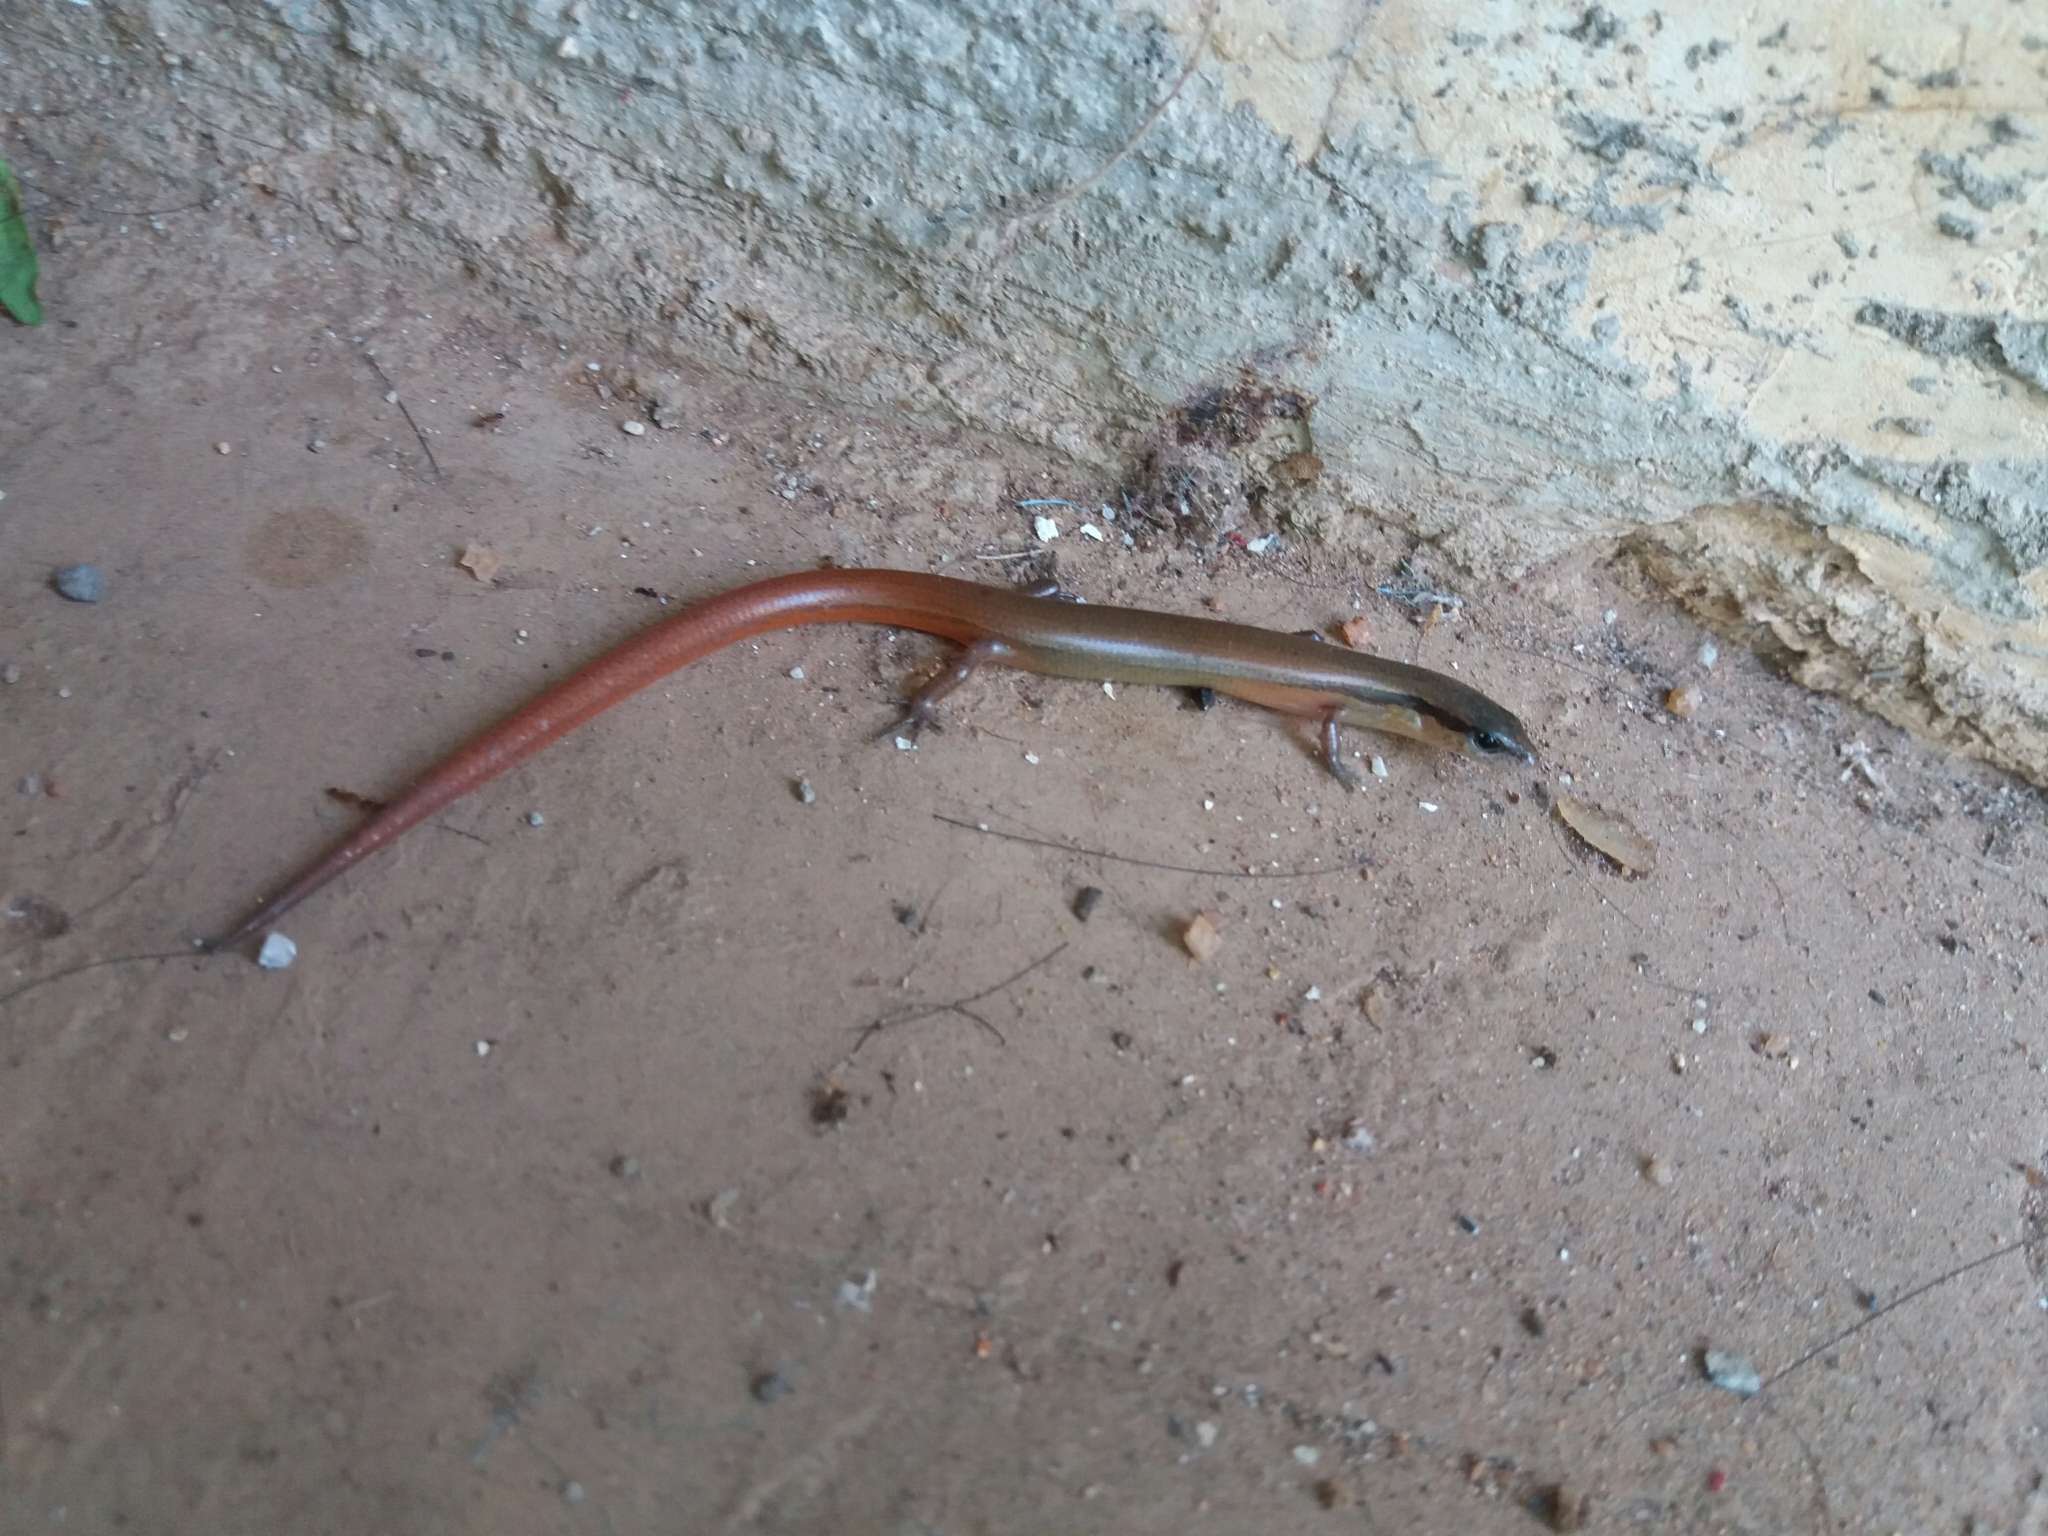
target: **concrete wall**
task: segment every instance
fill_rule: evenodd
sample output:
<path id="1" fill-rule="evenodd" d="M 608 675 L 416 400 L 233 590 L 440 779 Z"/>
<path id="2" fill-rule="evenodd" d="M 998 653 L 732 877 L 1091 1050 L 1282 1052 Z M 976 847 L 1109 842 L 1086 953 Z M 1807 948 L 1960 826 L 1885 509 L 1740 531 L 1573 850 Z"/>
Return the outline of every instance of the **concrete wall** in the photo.
<path id="1" fill-rule="evenodd" d="M 1162 0 L 1144 10 L 1093 0 L 1046 4 L 648 0 L 150 0 L 11 4 L 0 37 L 17 159 L 61 138 L 54 111 L 92 103 L 93 130 L 131 163 L 162 166 L 271 230 L 369 243 L 425 270 L 465 269 L 537 319 L 808 382 L 851 403 L 995 429 L 1127 472 L 1173 507 L 1186 487 L 1201 530 L 1272 519 L 1340 543 L 1369 515 L 1408 528 L 1488 578 L 1589 540 L 1622 541 L 1684 600 L 1820 685 L 2048 784 L 2048 14 L 2007 0 L 1773 8 L 1719 0 L 1692 7 Z"/>

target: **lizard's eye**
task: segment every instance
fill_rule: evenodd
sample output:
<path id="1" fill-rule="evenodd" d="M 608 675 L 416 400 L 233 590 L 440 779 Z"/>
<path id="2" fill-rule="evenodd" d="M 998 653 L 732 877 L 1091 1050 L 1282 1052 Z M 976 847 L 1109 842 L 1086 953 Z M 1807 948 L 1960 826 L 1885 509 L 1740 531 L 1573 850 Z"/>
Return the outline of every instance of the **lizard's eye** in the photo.
<path id="1" fill-rule="evenodd" d="M 1494 731 L 1483 729 L 1475 729 L 1468 734 L 1468 739 L 1473 747 L 1483 755 L 1522 755 L 1521 748 L 1506 736 Z"/>

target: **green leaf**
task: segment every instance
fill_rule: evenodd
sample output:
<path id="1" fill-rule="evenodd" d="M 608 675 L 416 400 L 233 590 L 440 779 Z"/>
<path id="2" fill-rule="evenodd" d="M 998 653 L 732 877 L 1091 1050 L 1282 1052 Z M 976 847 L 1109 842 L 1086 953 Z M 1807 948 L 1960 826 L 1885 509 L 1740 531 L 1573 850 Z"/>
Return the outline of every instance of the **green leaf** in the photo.
<path id="1" fill-rule="evenodd" d="M 0 160 L 0 308 L 6 308 L 19 323 L 33 326 L 42 323 L 42 312 L 36 296 L 38 262 L 23 213 L 19 184 L 5 160 Z"/>

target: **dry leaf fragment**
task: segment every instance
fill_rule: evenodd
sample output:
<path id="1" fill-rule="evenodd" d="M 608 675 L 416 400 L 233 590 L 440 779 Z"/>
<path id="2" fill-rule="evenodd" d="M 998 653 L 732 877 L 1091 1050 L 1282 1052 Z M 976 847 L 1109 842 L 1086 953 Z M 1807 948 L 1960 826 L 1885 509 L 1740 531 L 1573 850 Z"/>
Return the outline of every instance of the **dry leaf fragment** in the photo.
<path id="1" fill-rule="evenodd" d="M 1198 962 L 1208 961 L 1220 948 L 1222 940 L 1220 930 L 1215 919 L 1209 913 L 1198 913 L 1187 925 L 1182 935 L 1182 940 L 1190 955 Z"/>
<path id="2" fill-rule="evenodd" d="M 1559 795 L 1556 801 L 1559 817 L 1582 841 L 1628 871 L 1647 874 L 1655 868 L 1656 846 L 1618 816 L 1571 796 Z"/>
<path id="3" fill-rule="evenodd" d="M 1361 615 L 1346 619 L 1339 629 L 1345 644 L 1354 650 L 1368 650 L 1372 643 L 1372 631 L 1369 621 Z"/>
<path id="4" fill-rule="evenodd" d="M 491 584 L 502 565 L 502 558 L 487 545 L 471 544 L 464 548 L 457 562 L 460 567 L 469 571 L 480 583 Z"/>
<path id="5" fill-rule="evenodd" d="M 1313 451 L 1301 451 L 1280 460 L 1273 466 L 1277 477 L 1286 482 L 1305 485 L 1313 482 L 1321 476 L 1325 467 L 1323 459 Z"/>

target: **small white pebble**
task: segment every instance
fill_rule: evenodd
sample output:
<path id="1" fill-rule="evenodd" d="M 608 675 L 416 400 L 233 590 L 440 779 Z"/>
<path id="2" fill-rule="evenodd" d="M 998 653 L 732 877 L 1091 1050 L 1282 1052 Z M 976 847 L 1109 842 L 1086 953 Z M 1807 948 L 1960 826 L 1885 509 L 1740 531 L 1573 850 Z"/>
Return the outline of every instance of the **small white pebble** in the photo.
<path id="1" fill-rule="evenodd" d="M 1085 537 L 1098 542 L 1103 541 L 1104 535 L 1102 531 L 1094 525 L 1089 523 L 1080 524 L 1079 532 Z"/>
<path id="2" fill-rule="evenodd" d="M 1035 766 L 1039 764 L 1040 760 L 1039 756 L 1035 753 L 1027 751 L 1024 755 L 1024 759 L 1027 764 Z"/>
<path id="3" fill-rule="evenodd" d="M 899 751 L 915 751 L 915 742 L 906 737 L 899 735 L 894 738 L 894 744 Z"/>
<path id="4" fill-rule="evenodd" d="M 598 361 L 592 360 L 585 363 L 586 371 L 594 374 L 602 371 L 602 364 Z"/>
<path id="5" fill-rule="evenodd" d="M 1040 515 L 1034 518 L 1033 526 L 1037 537 L 1041 542 L 1050 542 L 1055 540 L 1061 535 L 1057 520 L 1049 516 Z"/>
<path id="6" fill-rule="evenodd" d="M 645 423 L 637 420 L 628 420 L 620 422 L 620 430 L 627 435 L 636 437 L 643 436 L 647 430 Z"/>
<path id="7" fill-rule="evenodd" d="M 1708 1020 L 1703 1016 L 1694 1018 L 1691 1022 L 1692 1031 L 1697 1035 L 1703 1035 L 1708 1029 Z"/>
<path id="8" fill-rule="evenodd" d="M 383 396 L 385 403 L 390 404 L 397 404 L 399 399 L 398 391 L 394 389 L 388 389 Z"/>
<path id="9" fill-rule="evenodd" d="M 1617 610 L 1610 608 L 1603 613 L 1603 624 L 1611 627 L 1617 621 L 1618 615 Z"/>
<path id="10" fill-rule="evenodd" d="M 1322 993 L 1319 985 L 1311 985 L 1302 995 L 1303 1000 L 1307 1002 L 1318 1002 L 1322 1000 Z"/>
<path id="11" fill-rule="evenodd" d="M 170 1029 L 166 1035 L 167 1042 L 175 1044 L 183 1043 L 188 1037 L 188 1030 L 183 1026 Z"/>
<path id="12" fill-rule="evenodd" d="M 556 47 L 557 57 L 568 62 L 581 58 L 581 43 L 574 35 L 563 37 Z"/>
<path id="13" fill-rule="evenodd" d="M 1704 668 L 1710 670 L 1716 666 L 1720 655 L 1717 643 L 1710 639 L 1702 642 L 1697 653 L 1699 664 Z"/>
<path id="14" fill-rule="evenodd" d="M 790 679 L 798 681 L 804 681 L 806 676 L 803 666 L 796 666 L 789 669 L 787 674 Z"/>
<path id="15" fill-rule="evenodd" d="M 1425 801 L 1419 801 L 1420 809 L 1427 813 L 1436 813 L 1441 809 L 1437 803 Z"/>
<path id="16" fill-rule="evenodd" d="M 72 697 L 72 689 L 68 686 L 60 686 L 56 691 L 56 696 L 61 700 L 67 700 Z"/>
<path id="17" fill-rule="evenodd" d="M 1389 771 L 1384 759 L 1376 754 L 1370 759 L 1370 771 L 1374 777 L 1384 780 L 1389 777 Z"/>
<path id="18" fill-rule="evenodd" d="M 1107 697 L 1115 699 L 1116 695 L 1113 682 L 1105 681 L 1102 685 L 1102 690 Z"/>
<path id="19" fill-rule="evenodd" d="M 288 967 L 294 962 L 297 952 L 295 942 L 280 932 L 270 932 L 263 940 L 257 956 L 259 966 L 268 970 L 280 970 Z"/>
<path id="20" fill-rule="evenodd" d="M 1203 809 L 1206 811 L 1213 811 L 1216 803 L 1213 798 L 1205 797 L 1202 802 Z"/>
<path id="21" fill-rule="evenodd" d="M 1198 1445 L 1205 1449 L 1213 1447 L 1218 1439 L 1219 1429 L 1215 1422 L 1204 1420 L 1198 1422 L 1195 1427 L 1195 1434 Z"/>
<path id="22" fill-rule="evenodd" d="M 226 441 L 220 441 L 215 444 L 216 453 L 224 456 L 232 453 L 232 445 Z"/>
<path id="23" fill-rule="evenodd" d="M 1309 1445 L 1298 1445 L 1292 1448 L 1293 1459 L 1299 1464 L 1305 1466 L 1314 1466 L 1319 1462 L 1321 1453 L 1319 1448 Z"/>
<path id="24" fill-rule="evenodd" d="M 480 1058 L 487 1057 L 491 1052 L 493 1043 L 487 1039 L 478 1039 L 475 1043 L 475 1053 Z"/>
<path id="25" fill-rule="evenodd" d="M 525 818 L 526 822 L 530 827 L 539 828 L 545 825 L 545 818 L 543 813 L 537 809 L 528 811 Z"/>
<path id="26" fill-rule="evenodd" d="M 1567 1247 L 1561 1247 L 1558 1252 L 1559 1262 L 1569 1263 L 1571 1260 L 1571 1250 Z"/>
<path id="27" fill-rule="evenodd" d="M 800 802 L 807 805 L 815 803 L 817 798 L 816 791 L 808 779 L 801 778 L 796 781 L 795 792 Z"/>

